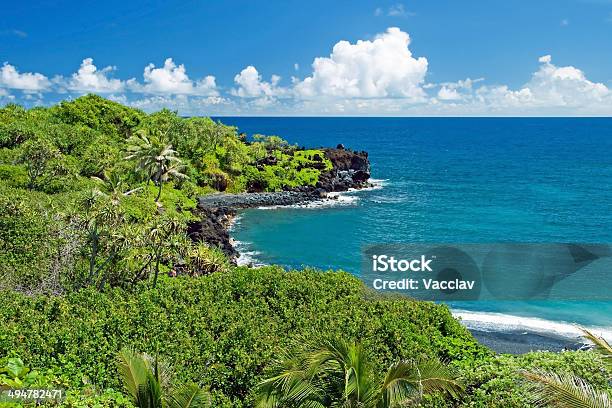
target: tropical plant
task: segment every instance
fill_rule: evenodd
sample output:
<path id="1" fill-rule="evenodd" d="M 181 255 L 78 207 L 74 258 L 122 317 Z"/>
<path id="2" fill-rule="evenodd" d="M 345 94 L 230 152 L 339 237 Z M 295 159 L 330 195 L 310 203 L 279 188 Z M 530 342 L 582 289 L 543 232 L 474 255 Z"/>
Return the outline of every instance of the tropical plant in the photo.
<path id="1" fill-rule="evenodd" d="M 52 143 L 45 139 L 41 138 L 37 138 L 26 141 L 21 147 L 21 153 L 18 159 L 18 163 L 24 163 L 26 166 L 29 179 L 28 188 L 32 189 L 35 187 L 38 180 L 46 171 L 49 163 L 60 155 L 59 151 Z"/>
<path id="2" fill-rule="evenodd" d="M 161 196 L 163 183 L 171 179 L 175 179 L 179 180 L 188 178 L 182 171 L 182 162 L 173 148 L 171 144 L 165 142 L 163 134 L 159 132 L 155 133 L 151 130 L 140 130 L 133 136 L 128 139 L 128 155 L 125 159 L 137 161 L 137 167 L 141 170 L 145 171 L 148 176 L 147 180 L 153 180 L 158 187 L 158 193 L 155 201 L 157 202 Z"/>
<path id="3" fill-rule="evenodd" d="M 209 407 L 211 403 L 210 395 L 195 384 L 188 384 L 174 390 L 169 389 L 170 373 L 170 367 L 143 353 L 137 353 L 129 349 L 123 349 L 118 353 L 117 366 L 121 379 L 133 402 L 139 408 L 192 408 Z"/>
<path id="4" fill-rule="evenodd" d="M 216 272 L 227 271 L 230 266 L 227 258 L 223 252 L 219 248 L 211 247 L 204 243 L 200 242 L 191 246 L 187 254 L 190 268 L 193 275 L 205 275 Z"/>
<path id="5" fill-rule="evenodd" d="M 530 383 L 529 389 L 533 395 L 533 405 L 540 407 L 571 408 L 612 408 L 612 400 L 609 394 L 595 390 L 591 384 L 579 377 L 567 374 L 558 374 L 541 370 L 521 371 L 521 373 Z M 593 350 L 601 355 L 607 370 L 612 370 L 612 346 L 604 339 L 585 329 L 581 328 L 585 338 L 593 343 Z"/>
<path id="6" fill-rule="evenodd" d="M 538 407 L 573 408 L 612 408 L 612 401 L 607 393 L 597 391 L 586 381 L 576 376 L 567 374 L 559 374 L 543 371 L 536 370 L 534 371 L 523 371 L 522 374 L 530 383 L 530 390 L 534 397 L 532 401 L 533 406 Z"/>
<path id="7" fill-rule="evenodd" d="M 96 190 L 101 195 L 109 197 L 114 205 L 118 205 L 122 197 L 126 197 L 143 189 L 139 187 L 130 190 L 129 187 L 123 178 L 116 172 L 104 172 L 104 179 L 93 176 L 91 178 L 98 183 L 101 188 Z"/>
<path id="8" fill-rule="evenodd" d="M 463 391 L 463 385 L 451 369 L 437 360 L 427 360 L 423 359 L 414 361 L 402 360 L 391 365 L 382 379 L 378 378 L 366 353 L 360 344 L 338 339 L 323 341 L 318 347 L 286 357 L 277 362 L 273 376 L 259 384 L 256 406 L 260 408 L 303 407 L 345 407 L 378 408 L 404 407 L 417 405 L 425 394 L 440 392 L 456 397 Z"/>

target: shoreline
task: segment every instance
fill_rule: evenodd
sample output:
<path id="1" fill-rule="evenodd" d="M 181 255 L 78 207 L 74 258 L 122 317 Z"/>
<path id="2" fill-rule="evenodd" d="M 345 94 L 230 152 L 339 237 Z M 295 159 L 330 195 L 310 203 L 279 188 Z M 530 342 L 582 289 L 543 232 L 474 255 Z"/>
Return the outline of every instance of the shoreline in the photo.
<path id="1" fill-rule="evenodd" d="M 585 346 L 586 342 L 581 338 L 577 329 L 569 331 L 570 323 L 558 322 L 535 318 L 527 318 L 496 313 L 482 313 L 450 309 L 453 314 L 472 334 L 478 342 L 488 347 L 497 353 L 512 354 L 523 354 L 534 351 L 543 351 L 560 352 L 570 350 L 577 350 Z M 301 191 L 291 191 L 229 194 L 219 193 L 198 198 L 198 213 L 203 219 L 203 223 L 211 228 L 217 236 L 216 244 L 228 255 L 234 264 L 252 267 L 256 266 L 255 262 L 239 263 L 242 254 L 236 248 L 237 241 L 230 235 L 241 210 L 255 208 L 277 209 L 300 205 L 308 205 L 313 203 L 336 202 L 339 193 L 349 193 L 376 187 L 369 179 L 368 183 L 339 192 L 324 192 L 313 189 Z M 546 325 L 551 325 L 556 327 L 548 331 L 533 330 L 539 326 L 515 323 L 527 319 L 535 319 Z M 510 318 L 515 324 L 511 327 L 503 322 Z"/>

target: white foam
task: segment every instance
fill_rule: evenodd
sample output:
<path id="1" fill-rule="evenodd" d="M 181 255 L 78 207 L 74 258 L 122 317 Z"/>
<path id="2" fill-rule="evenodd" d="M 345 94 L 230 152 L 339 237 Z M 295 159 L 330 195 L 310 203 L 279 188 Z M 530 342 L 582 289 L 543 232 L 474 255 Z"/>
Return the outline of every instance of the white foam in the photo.
<path id="1" fill-rule="evenodd" d="M 262 253 L 258 251 L 250 250 L 250 244 L 245 242 L 240 241 L 230 238 L 230 241 L 233 247 L 238 251 L 239 255 L 236 260 L 237 266 L 266 266 L 257 260 L 257 256 Z"/>
<path id="2" fill-rule="evenodd" d="M 348 189 L 349 190 L 343 193 L 345 194 L 356 193 L 365 191 L 369 191 L 378 190 L 383 188 L 389 184 L 389 179 L 375 179 L 371 178 L 367 180 L 370 185 L 369 187 L 361 188 L 352 188 Z"/>
<path id="3" fill-rule="evenodd" d="M 355 205 L 359 198 L 355 196 L 346 194 L 346 191 L 341 193 L 329 193 L 325 199 L 310 201 L 300 204 L 284 205 L 262 206 L 256 208 L 263 210 L 270 210 L 288 208 L 311 209 L 318 209 L 327 207 L 346 206 Z"/>
<path id="4" fill-rule="evenodd" d="M 453 310 L 452 312 L 455 317 L 460 318 L 463 324 L 467 327 L 471 329 L 494 332 L 503 331 L 513 332 L 518 331 L 524 332 L 524 331 L 575 339 L 583 337 L 578 325 L 569 322 L 553 321 L 535 317 L 526 317 L 488 312 L 477 312 L 462 310 Z M 612 329 L 607 327 L 595 327 L 591 326 L 586 328 L 594 334 L 600 336 L 609 341 L 612 341 Z"/>

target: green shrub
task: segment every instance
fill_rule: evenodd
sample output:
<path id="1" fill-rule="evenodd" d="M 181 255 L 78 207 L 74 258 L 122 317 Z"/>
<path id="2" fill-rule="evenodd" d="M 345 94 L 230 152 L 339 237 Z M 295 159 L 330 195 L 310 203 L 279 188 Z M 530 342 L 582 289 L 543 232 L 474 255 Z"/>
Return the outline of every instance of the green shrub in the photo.
<path id="1" fill-rule="evenodd" d="M 102 293 L 89 289 L 59 297 L 29 297 L 10 292 L 1 293 L 0 317 L 4 330 L 0 337 L 0 355 L 18 355 L 35 367 L 59 367 L 75 390 L 92 384 L 101 389 L 120 389 L 114 363 L 115 353 L 126 345 L 159 356 L 174 366 L 180 383 L 192 381 L 211 388 L 219 406 L 251 406 L 253 386 L 263 378 L 263 370 L 277 355 L 279 351 L 298 339 L 313 339 L 321 333 L 360 340 L 377 358 L 378 368 L 382 369 L 397 358 L 425 355 L 448 359 L 448 349 L 440 346 L 446 338 L 463 342 L 477 356 L 483 349 L 450 314 L 446 307 L 428 303 L 380 298 L 367 301 L 365 286 L 356 278 L 346 273 L 286 272 L 279 268 L 268 267 L 259 269 L 235 268 L 230 271 L 199 278 L 164 278 L 155 290 L 139 286 L 135 292 L 117 289 Z"/>

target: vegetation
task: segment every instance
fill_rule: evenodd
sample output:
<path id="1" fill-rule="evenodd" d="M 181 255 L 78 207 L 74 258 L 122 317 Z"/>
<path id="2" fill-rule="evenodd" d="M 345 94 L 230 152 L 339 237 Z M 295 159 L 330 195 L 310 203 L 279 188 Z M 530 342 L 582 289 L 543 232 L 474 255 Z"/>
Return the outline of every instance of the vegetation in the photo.
<path id="1" fill-rule="evenodd" d="M 320 344 L 327 339 L 340 338 L 359 344 L 365 350 L 373 379 L 380 381 L 391 366 L 399 361 L 447 361 L 465 386 L 465 393 L 454 400 L 437 393 L 423 396 L 421 405 L 427 407 L 533 407 L 530 386 L 521 379 L 521 370 L 544 370 L 579 376 L 601 392 L 609 392 L 609 376 L 598 353 L 591 351 L 555 353 L 533 353 L 521 356 L 497 356 L 477 342 L 444 306 L 404 299 L 373 296 L 359 279 L 344 273 L 325 273 L 309 270 L 288 272 L 275 266 L 256 269 L 230 267 L 227 271 L 194 278 L 161 276 L 156 289 L 143 282 L 132 287 L 108 289 L 102 292 L 90 287 L 57 296 L 30 296 L 11 291 L 1 293 L 0 322 L 0 356 L 19 358 L 28 366 L 45 375 L 50 383 L 57 381 L 79 398 L 115 398 L 124 388 L 116 366 L 117 352 L 125 348 L 146 352 L 173 366 L 175 372 L 168 389 L 174 389 L 192 383 L 209 390 L 215 407 L 252 407 L 259 393 L 258 385 L 275 374 L 276 363 L 285 351 L 300 351 L 296 344 Z M 125 397 L 122 403 L 132 405 L 131 398 Z"/>
<path id="2" fill-rule="evenodd" d="M 385 407 L 416 405 L 424 407 L 533 407 L 534 397 L 547 390 L 525 380 L 524 373 L 558 376 L 539 379 L 566 382 L 604 401 L 611 393 L 609 345 L 593 336 L 597 351 L 528 354 L 520 356 L 497 355 L 479 344 L 443 305 L 372 294 L 358 278 L 342 272 L 288 271 L 274 266 L 254 269 L 232 266 L 220 250 L 189 239 L 185 232 L 195 216 L 196 196 L 217 191 L 269 191 L 314 184 L 331 165 L 320 150 L 301 150 L 274 136 L 255 136 L 248 142 L 237 130 L 207 118 L 182 118 L 167 110 L 149 114 L 91 95 L 55 106 L 27 110 L 12 104 L 0 109 L 0 387 L 65 388 L 65 399 L 41 403 L 21 400 L 16 406 L 110 407 L 196 407 L 308 406 Z M 166 375 L 171 365 L 175 375 Z"/>
<path id="3" fill-rule="evenodd" d="M 233 128 L 207 118 L 183 118 L 168 110 L 148 114 L 93 95 L 89 95 L 51 107 L 26 110 L 14 104 L 0 109 L 0 287 L 16 289 L 29 293 L 60 293 L 84 287 L 127 286 L 148 278 L 154 286 L 160 274 L 184 271 L 194 275 L 202 275 L 226 267 L 217 250 L 190 241 L 185 234 L 188 222 L 193 221 L 197 196 L 217 191 L 276 190 L 316 184 L 320 173 L 331 168 L 331 164 L 320 150 L 300 150 L 278 137 L 257 135 L 249 142 Z"/>
<path id="4" fill-rule="evenodd" d="M 128 349 L 123 349 L 118 354 L 118 370 L 125 387 L 130 395 L 135 406 L 139 408 L 200 408 L 210 406 L 211 402 L 209 395 L 194 384 L 187 384 L 175 390 L 167 390 L 170 373 L 170 368 L 145 354 L 140 354 Z M 166 394 L 162 395 L 165 390 Z"/>
<path id="5" fill-rule="evenodd" d="M 343 339 L 325 340 L 319 347 L 289 356 L 278 362 L 273 376 L 260 384 L 256 406 L 262 408 L 272 408 L 281 406 L 294 407 L 333 407 L 338 406 L 372 408 L 383 408 L 416 406 L 422 399 L 424 394 L 439 392 L 447 393 L 456 398 L 463 390 L 463 386 L 454 373 L 436 359 L 410 361 L 404 360 L 393 363 L 387 370 L 383 377 L 379 378 L 374 374 L 368 355 L 360 344 L 350 343 Z"/>
<path id="6" fill-rule="evenodd" d="M 551 406 L 559 408 L 612 408 L 612 399 L 608 393 L 595 390 L 593 386 L 578 376 L 566 374 L 560 375 L 552 372 L 540 371 L 522 371 L 523 376 L 532 383 L 532 391 L 535 397 L 533 401 L 534 405 L 539 406 Z M 594 351 L 600 354 L 608 370 L 612 369 L 612 346 L 604 339 L 595 335 L 588 330 L 582 329 L 585 337 L 593 343 L 594 347 Z"/>

